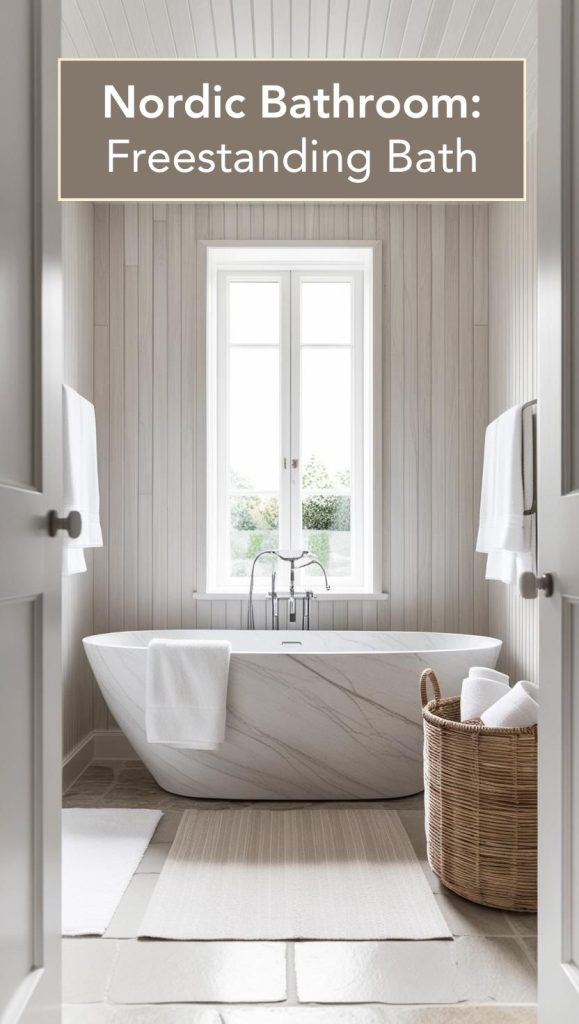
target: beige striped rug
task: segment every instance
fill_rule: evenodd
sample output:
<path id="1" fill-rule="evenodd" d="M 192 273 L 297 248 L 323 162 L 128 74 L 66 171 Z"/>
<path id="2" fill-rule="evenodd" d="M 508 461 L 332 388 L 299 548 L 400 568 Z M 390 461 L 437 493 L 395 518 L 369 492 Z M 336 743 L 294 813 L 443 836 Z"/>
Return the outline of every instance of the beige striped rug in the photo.
<path id="1" fill-rule="evenodd" d="M 185 811 L 139 932 L 144 937 L 186 940 L 255 939 L 426 939 L 451 937 L 397 812 L 377 808 L 346 809 L 325 806 L 283 810 L 254 807 Z"/>

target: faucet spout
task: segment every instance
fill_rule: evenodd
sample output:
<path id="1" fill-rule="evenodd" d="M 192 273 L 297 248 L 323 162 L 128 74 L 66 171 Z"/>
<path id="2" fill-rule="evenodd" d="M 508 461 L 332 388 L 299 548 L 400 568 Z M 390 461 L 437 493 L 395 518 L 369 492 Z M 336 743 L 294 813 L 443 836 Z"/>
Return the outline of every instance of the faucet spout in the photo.
<path id="1" fill-rule="evenodd" d="M 307 562 L 300 566 L 300 568 L 305 568 L 309 566 L 314 565 L 318 566 L 321 570 L 324 577 L 326 591 L 330 591 L 331 587 L 329 583 L 327 574 L 326 570 L 321 562 L 317 558 L 312 558 Z"/>

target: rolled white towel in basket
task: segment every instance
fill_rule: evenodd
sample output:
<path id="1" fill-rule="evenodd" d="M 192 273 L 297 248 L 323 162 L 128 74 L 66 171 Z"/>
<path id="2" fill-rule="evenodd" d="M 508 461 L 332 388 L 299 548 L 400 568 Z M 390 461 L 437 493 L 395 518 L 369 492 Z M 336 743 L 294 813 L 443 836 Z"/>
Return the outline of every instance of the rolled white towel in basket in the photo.
<path id="1" fill-rule="evenodd" d="M 469 673 L 469 678 L 489 679 L 505 683 L 508 686 L 510 682 L 510 678 L 507 674 L 485 666 L 475 666 L 470 668 Z"/>
<path id="2" fill-rule="evenodd" d="M 514 728 L 529 727 L 537 724 L 539 708 L 539 687 L 530 681 L 522 680 L 480 715 L 484 726 L 494 728 Z"/>
<path id="3" fill-rule="evenodd" d="M 480 719 L 483 713 L 492 705 L 509 693 L 508 677 L 501 673 L 495 673 L 504 677 L 501 679 L 494 679 L 489 676 L 470 676 L 463 680 L 460 702 L 461 721 L 468 721 Z"/>

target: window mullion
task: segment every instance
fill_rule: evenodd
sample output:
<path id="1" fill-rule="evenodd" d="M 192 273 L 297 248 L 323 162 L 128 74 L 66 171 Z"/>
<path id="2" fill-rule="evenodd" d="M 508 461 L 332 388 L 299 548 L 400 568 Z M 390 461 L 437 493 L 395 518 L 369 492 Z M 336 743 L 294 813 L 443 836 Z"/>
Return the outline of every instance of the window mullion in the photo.
<path id="1" fill-rule="evenodd" d="M 291 309 L 290 313 L 291 331 L 290 425 L 291 455 L 290 471 L 291 477 L 291 525 L 290 548 L 299 549 L 302 545 L 301 513 L 301 439 L 300 404 L 301 347 L 300 326 L 300 289 L 301 277 L 299 272 L 291 271 Z"/>
<path id="2" fill-rule="evenodd" d="M 281 332 L 280 386 L 281 406 L 280 410 L 281 422 L 281 452 L 280 519 L 279 542 L 280 550 L 291 546 L 291 379 L 292 356 L 291 351 L 291 276 L 289 271 L 284 271 L 282 275 L 281 300 Z M 283 565 L 279 565 L 280 583 L 285 584 L 283 577 Z"/>

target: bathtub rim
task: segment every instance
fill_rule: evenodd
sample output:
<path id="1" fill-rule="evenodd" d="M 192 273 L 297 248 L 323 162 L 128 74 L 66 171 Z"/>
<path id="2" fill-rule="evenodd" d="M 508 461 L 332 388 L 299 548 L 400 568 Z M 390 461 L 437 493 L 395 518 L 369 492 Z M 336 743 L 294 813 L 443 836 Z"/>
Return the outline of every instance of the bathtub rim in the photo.
<path id="1" fill-rule="evenodd" d="M 309 634 L 358 635 L 395 634 L 434 635 L 438 637 L 459 638 L 464 642 L 458 646 L 430 647 L 410 647 L 406 649 L 337 649 L 324 648 L 317 650 L 302 648 L 272 649 L 257 646 L 238 650 L 232 648 L 231 655 L 304 656 L 319 656 L 406 655 L 449 654 L 467 651 L 472 651 L 473 655 L 478 651 L 485 651 L 498 646 L 498 658 L 504 642 L 498 638 L 479 634 L 465 634 L 453 632 L 405 630 L 313 630 Z M 225 639 L 232 634 L 241 634 L 246 638 L 248 634 L 265 635 L 269 636 L 277 632 L 280 639 L 288 637 L 290 643 L 292 634 L 308 634 L 309 631 L 297 630 L 279 630 L 210 629 L 165 628 L 144 630 L 121 630 L 89 635 L 81 639 L 84 647 L 115 649 L 126 651 L 146 651 L 149 643 L 137 644 L 131 643 L 105 642 L 111 638 L 138 633 L 149 635 L 149 640 L 161 635 L 178 633 L 185 634 L 210 633 L 215 635 L 215 639 Z"/>

